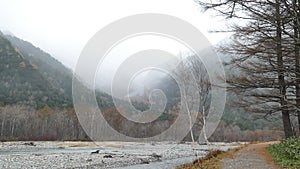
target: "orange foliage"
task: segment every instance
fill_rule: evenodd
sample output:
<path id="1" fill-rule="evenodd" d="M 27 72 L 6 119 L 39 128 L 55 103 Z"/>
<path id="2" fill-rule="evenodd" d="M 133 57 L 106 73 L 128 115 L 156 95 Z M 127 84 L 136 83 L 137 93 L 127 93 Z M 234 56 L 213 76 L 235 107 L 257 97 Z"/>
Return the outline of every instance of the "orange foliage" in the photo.
<path id="1" fill-rule="evenodd" d="M 31 65 L 34 70 L 38 70 L 39 69 L 37 65 L 31 63 Z"/>
<path id="2" fill-rule="evenodd" d="M 52 111 L 52 109 L 47 105 L 42 108 L 43 109 L 38 110 L 40 116 L 41 114 L 42 118 L 44 116 L 50 116 Z"/>
<path id="3" fill-rule="evenodd" d="M 23 59 L 23 56 L 21 52 L 18 48 L 15 48 L 15 51 L 20 55 L 17 57 L 22 57 Z"/>
<path id="4" fill-rule="evenodd" d="M 25 68 L 26 67 L 26 63 L 23 61 L 22 62 L 21 61 L 19 65 L 21 68 Z"/>

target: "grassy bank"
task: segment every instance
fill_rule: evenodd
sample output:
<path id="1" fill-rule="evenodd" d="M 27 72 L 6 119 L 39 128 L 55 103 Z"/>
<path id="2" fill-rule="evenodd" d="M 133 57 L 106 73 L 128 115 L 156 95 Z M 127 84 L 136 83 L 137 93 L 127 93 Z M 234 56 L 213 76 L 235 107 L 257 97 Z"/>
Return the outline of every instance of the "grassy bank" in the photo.
<path id="1" fill-rule="evenodd" d="M 221 160 L 225 158 L 232 158 L 234 157 L 234 153 L 240 149 L 241 149 L 241 147 L 239 148 L 231 149 L 227 151 L 213 150 L 212 150 L 204 157 L 194 161 L 194 162 L 190 164 L 186 164 L 178 167 L 175 169 L 222 169 L 222 162 Z"/>
<path id="2" fill-rule="evenodd" d="M 300 167 L 300 138 L 290 138 L 283 141 L 279 144 L 275 144 L 268 147 L 268 149 L 272 157 L 276 163 L 284 167 L 296 169 L 299 169 Z"/>

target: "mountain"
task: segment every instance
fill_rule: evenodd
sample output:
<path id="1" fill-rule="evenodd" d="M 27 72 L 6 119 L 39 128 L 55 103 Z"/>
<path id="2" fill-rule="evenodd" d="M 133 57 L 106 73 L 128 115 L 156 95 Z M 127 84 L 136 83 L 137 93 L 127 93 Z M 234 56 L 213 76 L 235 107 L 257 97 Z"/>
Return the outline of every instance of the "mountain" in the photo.
<path id="1" fill-rule="evenodd" d="M 1 40 L 0 49 L 4 50 L 0 54 L 1 59 L 0 68 L 1 72 L 0 83 L 1 86 L 6 86 L 0 88 L 0 103 L 9 104 L 23 104 L 31 106 L 37 109 L 39 109 L 47 105 L 53 108 L 69 108 L 73 107 L 72 96 L 72 82 L 73 74 L 72 70 L 65 67 L 65 66 L 50 55 L 39 48 L 26 41 L 12 35 L 5 35 L 1 32 L 0 36 Z M 96 91 L 97 95 L 97 100 L 100 108 L 105 109 L 112 107 L 113 103 L 111 96 L 101 91 Z"/>
<path id="2" fill-rule="evenodd" d="M 69 107 L 72 105 L 71 94 L 72 73 L 60 63 L 51 57 L 50 55 L 35 47 L 31 44 L 18 38 L 0 33 L 0 100 L 2 104 L 24 104 L 39 109 L 47 105 L 51 107 L 59 107 L 57 108 Z"/>

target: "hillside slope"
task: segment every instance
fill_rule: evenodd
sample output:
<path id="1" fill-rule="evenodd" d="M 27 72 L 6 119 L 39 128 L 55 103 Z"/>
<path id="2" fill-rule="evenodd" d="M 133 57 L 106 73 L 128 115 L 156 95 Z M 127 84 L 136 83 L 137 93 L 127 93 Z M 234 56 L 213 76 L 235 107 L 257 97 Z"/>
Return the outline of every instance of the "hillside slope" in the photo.
<path id="1" fill-rule="evenodd" d="M 33 59 L 34 54 L 32 55 L 32 59 L 29 58 L 29 54 L 12 45 L 12 44 L 1 32 L 0 35 L 0 100 L 4 105 L 9 104 L 24 104 L 39 109 L 47 105 L 51 107 L 66 107 L 71 105 L 70 94 L 66 94 L 67 87 L 58 87 L 61 85 L 58 79 L 53 77 L 58 77 L 61 79 L 60 75 L 54 74 L 55 70 L 51 70 L 49 65 L 48 66 L 37 59 Z M 71 86 L 71 76 L 64 76 L 70 79 L 65 81 L 69 81 Z M 71 90 L 71 87 L 67 90 Z"/>
<path id="2" fill-rule="evenodd" d="M 55 59 L 49 54 L 45 52 L 39 48 L 33 45 L 29 42 L 25 41 L 14 36 L 9 35 L 5 35 L 5 36 L 11 43 L 14 47 L 18 49 L 22 53 L 24 58 L 28 60 L 33 64 L 37 66 L 39 71 L 50 84 L 55 88 L 59 89 L 64 95 L 64 96 L 68 101 L 68 105 L 69 107 L 71 102 L 72 96 L 71 97 L 72 82 L 72 76 L 73 74 L 71 70 L 67 68 L 61 63 Z"/>

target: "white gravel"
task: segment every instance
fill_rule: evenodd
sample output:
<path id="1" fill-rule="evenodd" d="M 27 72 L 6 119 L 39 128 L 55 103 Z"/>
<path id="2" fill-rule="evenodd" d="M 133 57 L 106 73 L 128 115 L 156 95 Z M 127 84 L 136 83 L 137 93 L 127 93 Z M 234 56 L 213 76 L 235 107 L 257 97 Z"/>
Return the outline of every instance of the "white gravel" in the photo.
<path id="1" fill-rule="evenodd" d="M 205 156 L 208 150 L 213 149 L 228 150 L 226 149 L 237 147 L 232 144 L 217 143 L 210 145 L 184 144 L 178 144 L 170 142 L 145 143 L 125 142 L 100 142 L 96 144 L 89 142 L 34 142 L 34 146 L 30 145 L 24 145 L 30 142 L 2 142 L 0 145 L 0 168 L 5 169 L 42 168 L 40 169 L 61 168 L 128 168 L 139 168 L 142 166 L 146 166 L 143 168 L 172 168 L 175 166 L 192 161 L 197 158 Z M 99 150 L 99 153 L 92 154 L 95 150 Z"/>

